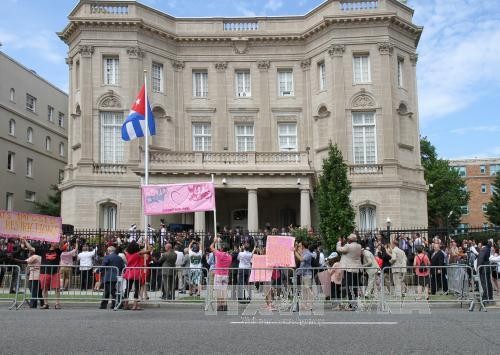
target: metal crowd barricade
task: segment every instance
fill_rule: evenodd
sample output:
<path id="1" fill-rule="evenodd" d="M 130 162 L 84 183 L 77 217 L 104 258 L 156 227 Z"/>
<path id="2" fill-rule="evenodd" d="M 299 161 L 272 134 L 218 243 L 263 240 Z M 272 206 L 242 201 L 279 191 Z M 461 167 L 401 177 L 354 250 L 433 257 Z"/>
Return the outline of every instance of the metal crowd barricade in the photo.
<path id="1" fill-rule="evenodd" d="M 198 303 L 202 304 L 207 295 L 207 282 L 208 270 L 205 268 L 173 267 L 146 267 L 127 267 L 123 270 L 120 278 L 122 281 L 120 287 L 120 300 L 115 309 L 122 308 L 126 301 L 130 307 L 130 302 L 137 301 L 143 304 L 178 303 Z M 136 287 L 139 287 L 136 295 Z"/>
<path id="2" fill-rule="evenodd" d="M 486 311 L 486 306 L 495 305 L 500 304 L 500 280 L 498 279 L 499 273 L 500 264 L 495 263 L 488 265 L 480 265 L 477 269 L 476 285 L 480 303 L 482 309 Z"/>
<path id="3" fill-rule="evenodd" d="M 21 277 L 21 270 L 20 266 L 16 265 L 0 265 L 0 303 L 9 303 L 9 309 L 13 309 L 19 301 L 19 292 Z"/>
<path id="4" fill-rule="evenodd" d="M 215 268 L 209 271 L 205 307 L 206 314 L 217 314 L 218 311 L 228 311 L 229 314 L 238 314 L 240 308 L 240 304 L 244 308 L 242 312 L 242 316 L 253 316 L 258 313 L 265 314 L 269 314 L 275 311 L 286 313 L 294 311 L 296 303 L 296 284 L 297 286 L 296 276 L 293 268 L 277 267 L 272 268 L 255 268 L 251 269 L 235 268 Z"/>
<path id="5" fill-rule="evenodd" d="M 326 309 L 355 311 L 353 310 L 362 311 L 379 310 L 380 306 L 380 294 L 381 276 L 379 267 L 360 267 L 354 268 L 330 267 L 324 268 L 320 267 L 318 268 L 296 269 L 297 289 L 297 311 L 302 311 L 311 312 L 315 314 L 320 314 Z"/>
<path id="6" fill-rule="evenodd" d="M 418 266 L 394 267 L 386 267 L 382 269 L 382 274 L 385 276 L 381 278 L 382 298 L 381 302 L 383 311 L 390 312 L 409 312 L 416 311 L 430 313 L 430 304 L 438 304 L 453 303 L 460 304 L 461 308 L 464 303 L 469 305 L 469 309 L 473 309 L 475 300 L 472 285 L 469 280 L 469 277 L 472 273 L 472 269 L 468 266 L 464 264 L 451 264 L 453 265 L 436 266 L 424 265 Z"/>
<path id="7" fill-rule="evenodd" d="M 88 269 L 80 266 L 66 266 L 40 265 L 33 267 L 28 267 L 23 285 L 20 285 L 20 296 L 23 300 L 16 309 L 20 309 L 23 305 L 27 305 L 31 308 L 43 307 L 45 305 L 51 308 L 59 308 L 61 304 L 74 303 L 82 304 L 87 303 L 99 303 L 103 306 L 109 303 L 113 305 L 119 302 L 118 294 L 112 298 L 112 283 L 108 282 L 100 282 L 107 272 L 114 278 L 119 277 L 120 271 L 115 266 L 94 266 Z M 40 271 L 39 276 L 37 269 Z"/>

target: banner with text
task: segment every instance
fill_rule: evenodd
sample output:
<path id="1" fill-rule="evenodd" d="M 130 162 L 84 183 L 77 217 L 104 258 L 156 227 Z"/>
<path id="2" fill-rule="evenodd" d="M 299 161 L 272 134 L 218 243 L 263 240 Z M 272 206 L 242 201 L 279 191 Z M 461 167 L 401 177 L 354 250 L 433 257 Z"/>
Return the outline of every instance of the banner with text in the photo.
<path id="1" fill-rule="evenodd" d="M 211 182 L 206 182 L 202 183 L 171 184 L 165 185 L 152 185 L 142 186 L 143 207 L 146 215 L 157 215 L 181 213 L 210 211 L 215 209 L 215 197 L 214 184 Z"/>
<path id="2" fill-rule="evenodd" d="M 266 255 L 253 255 L 252 260 L 252 267 L 249 279 L 249 282 L 267 282 L 271 281 L 272 275 L 272 269 L 267 269 L 266 262 Z"/>
<path id="3" fill-rule="evenodd" d="M 286 236 L 268 236 L 266 246 L 266 262 L 268 267 L 295 267 L 294 247 L 295 239 L 294 237 Z"/>
<path id="4" fill-rule="evenodd" d="M 13 238 L 19 238 L 23 237 L 27 239 L 49 242 L 59 242 L 62 231 L 62 222 L 61 217 L 56 217 L 29 213 L 0 210 L 0 237 Z"/>

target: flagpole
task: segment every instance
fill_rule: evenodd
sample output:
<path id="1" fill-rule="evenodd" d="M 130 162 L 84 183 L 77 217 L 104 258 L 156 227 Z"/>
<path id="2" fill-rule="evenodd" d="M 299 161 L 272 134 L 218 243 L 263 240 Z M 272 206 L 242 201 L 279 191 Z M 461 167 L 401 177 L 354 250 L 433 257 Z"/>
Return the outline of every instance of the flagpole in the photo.
<path id="1" fill-rule="evenodd" d="M 215 195 L 214 198 L 214 208 L 213 212 L 214 224 L 214 242 L 217 235 L 216 218 L 216 210 Z M 214 185 L 214 174 L 211 174 L 212 185 L 213 183 Z M 215 185 L 214 187 L 214 194 L 215 192 Z"/>
<path id="2" fill-rule="evenodd" d="M 145 140 L 145 172 L 144 185 L 148 186 L 149 182 L 149 116 L 148 94 L 147 83 L 147 71 L 148 70 L 144 69 L 144 78 L 145 100 L 144 106 L 145 108 L 145 130 L 144 134 Z M 147 248 L 149 244 L 148 227 L 148 217 L 144 210 L 144 226 L 145 244 Z"/>

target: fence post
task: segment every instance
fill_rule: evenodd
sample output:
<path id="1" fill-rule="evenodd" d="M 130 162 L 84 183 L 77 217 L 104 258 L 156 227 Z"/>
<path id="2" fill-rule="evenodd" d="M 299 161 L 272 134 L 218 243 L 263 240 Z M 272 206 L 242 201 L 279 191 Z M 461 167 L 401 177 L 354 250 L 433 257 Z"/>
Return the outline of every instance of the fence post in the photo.
<path id="1" fill-rule="evenodd" d="M 102 244 L 101 241 L 101 228 L 99 228 L 98 237 L 98 243 L 100 249 Z"/>

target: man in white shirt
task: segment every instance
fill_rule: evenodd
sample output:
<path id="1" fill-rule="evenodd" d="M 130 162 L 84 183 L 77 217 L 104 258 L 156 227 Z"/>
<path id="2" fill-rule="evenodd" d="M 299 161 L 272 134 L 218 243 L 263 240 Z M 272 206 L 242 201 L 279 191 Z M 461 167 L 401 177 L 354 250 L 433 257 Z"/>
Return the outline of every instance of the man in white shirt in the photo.
<path id="1" fill-rule="evenodd" d="M 179 250 L 176 248 L 175 252 L 177 256 L 177 259 L 175 264 L 177 269 L 178 290 L 180 294 L 185 294 L 185 279 L 184 274 L 185 276 L 185 271 L 182 267 L 184 259 L 184 252 Z"/>
<path id="2" fill-rule="evenodd" d="M 82 252 L 78 254 L 77 258 L 80 262 L 81 290 L 86 290 L 92 287 L 93 282 L 92 281 L 93 273 L 92 275 L 93 259 L 97 251 L 97 247 L 90 252 L 87 244 L 82 248 Z"/>
<path id="3" fill-rule="evenodd" d="M 247 299 L 251 299 L 251 289 L 248 289 L 248 282 L 250 274 L 251 268 L 251 262 L 253 254 L 250 251 L 250 246 L 246 243 L 238 254 L 237 259 L 239 261 L 238 272 L 238 300 L 240 301 L 244 300 L 244 290 L 246 289 L 248 293 Z"/>

